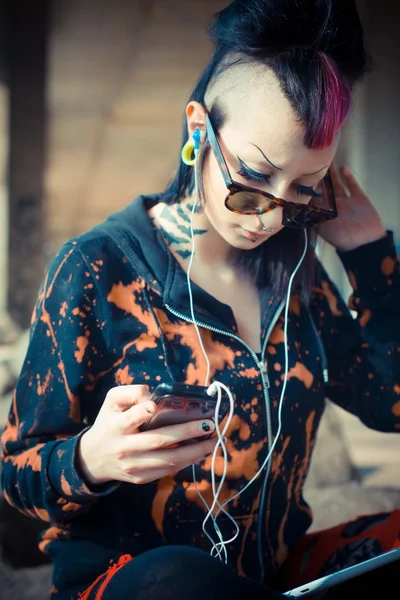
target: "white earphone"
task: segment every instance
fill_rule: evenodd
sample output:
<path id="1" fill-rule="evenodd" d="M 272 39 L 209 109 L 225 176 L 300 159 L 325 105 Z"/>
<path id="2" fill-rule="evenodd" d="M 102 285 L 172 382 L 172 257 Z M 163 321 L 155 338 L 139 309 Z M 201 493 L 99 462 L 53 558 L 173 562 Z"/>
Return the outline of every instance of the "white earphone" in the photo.
<path id="1" fill-rule="evenodd" d="M 235 520 L 226 509 L 227 505 L 240 496 L 261 474 L 271 461 L 272 454 L 279 439 L 282 427 L 282 414 L 283 402 L 288 379 L 289 364 L 287 334 L 289 303 L 293 282 L 307 252 L 308 242 L 308 230 L 304 229 L 305 242 L 302 255 L 289 280 L 286 300 L 284 320 L 284 346 L 285 364 L 284 379 L 278 407 L 278 428 L 274 440 L 264 461 L 254 477 L 238 492 L 223 503 L 219 503 L 219 497 L 226 478 L 228 463 L 228 454 L 224 439 L 225 435 L 228 430 L 234 414 L 234 398 L 228 387 L 223 383 L 215 381 L 209 386 L 209 381 L 211 368 L 209 359 L 204 346 L 194 312 L 194 307 L 190 275 L 195 255 L 195 240 L 193 222 L 198 200 L 198 184 L 197 163 L 194 168 L 195 173 L 194 200 L 191 215 L 190 227 L 192 247 L 187 273 L 187 281 L 190 305 L 191 318 L 196 330 L 202 352 L 206 360 L 207 370 L 204 386 L 208 386 L 208 393 L 213 396 L 217 395 L 215 414 L 215 423 L 218 440 L 213 452 L 211 464 L 211 480 L 213 495 L 213 503 L 209 506 L 197 486 L 196 481 L 195 465 L 192 465 L 193 480 L 198 494 L 207 510 L 202 526 L 203 531 L 212 544 L 211 555 L 220 559 L 227 563 L 228 557 L 226 546 L 231 543 L 238 537 L 240 529 Z M 234 535 L 229 539 L 224 539 L 217 521 L 221 512 L 230 519 L 235 529 Z M 218 420 L 223 390 L 228 395 L 230 406 L 229 414 L 224 427 L 221 432 Z M 223 455 L 223 471 L 218 488 L 216 484 L 215 463 L 220 447 Z M 207 531 L 206 526 L 211 519 L 217 540 Z M 199 136 L 195 142 L 195 154 L 196 164 L 199 148 Z M 263 556 L 259 556 L 261 572 L 264 572 Z M 266 486 L 263 486 L 263 496 L 260 500 L 260 506 L 263 506 Z"/>

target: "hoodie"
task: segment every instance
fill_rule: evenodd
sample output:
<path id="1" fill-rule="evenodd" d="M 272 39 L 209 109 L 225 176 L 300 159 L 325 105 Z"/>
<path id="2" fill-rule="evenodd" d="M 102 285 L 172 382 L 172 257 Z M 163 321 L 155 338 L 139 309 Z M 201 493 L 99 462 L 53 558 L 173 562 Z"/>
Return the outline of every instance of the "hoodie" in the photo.
<path id="1" fill-rule="evenodd" d="M 147 384 L 152 391 L 159 383 L 175 381 L 203 386 L 207 367 L 190 314 L 186 274 L 169 251 L 148 216 L 148 209 L 159 200 L 158 196 L 137 197 L 126 209 L 109 217 L 104 223 L 65 244 L 50 264 L 33 313 L 30 343 L 2 438 L 4 466 L 1 479 L 6 500 L 25 514 L 47 522 L 39 543 L 42 550 L 51 554 L 54 566 L 53 597 L 58 598 L 76 586 L 88 584 L 124 555 L 134 556 L 162 545 L 191 545 L 210 551 L 210 542 L 201 530 L 206 511 L 196 489 L 212 504 L 211 456 L 196 467 L 196 486 L 190 468 L 146 485 L 113 482 L 91 489 L 77 469 L 76 456 L 80 436 L 92 425 L 109 389 L 124 384 Z M 392 234 L 388 231 L 387 237 L 339 255 L 353 289 L 348 308 L 320 264 L 309 306 L 305 307 L 294 294 L 290 301 L 287 326 L 288 344 L 288 380 L 282 408 L 282 427 L 268 468 L 226 508 L 240 528 L 238 538 L 227 546 L 229 562 L 241 575 L 260 578 L 260 552 L 267 577 L 273 575 L 312 522 L 312 513 L 302 494 L 326 397 L 360 418 L 367 426 L 382 431 L 400 431 L 400 271 Z M 194 310 L 211 366 L 211 381 L 218 380 L 229 386 L 236 398 L 234 417 L 227 436 L 228 468 L 220 498 L 226 500 L 241 491 L 262 466 L 279 428 L 278 411 L 285 370 L 284 337 L 284 299 L 260 289 L 262 353 L 258 355 L 240 339 L 232 310 L 193 283 Z M 235 532 L 231 521 L 223 513 L 217 521 L 225 539 Z M 217 462 L 217 483 L 222 465 Z"/>

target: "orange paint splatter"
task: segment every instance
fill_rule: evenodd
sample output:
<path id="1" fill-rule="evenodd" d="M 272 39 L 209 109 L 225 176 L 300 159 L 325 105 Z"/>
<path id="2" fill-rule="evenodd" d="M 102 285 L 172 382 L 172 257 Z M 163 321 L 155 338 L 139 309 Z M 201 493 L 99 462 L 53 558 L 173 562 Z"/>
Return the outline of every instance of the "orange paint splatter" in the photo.
<path id="1" fill-rule="evenodd" d="M 246 576 L 245 570 L 243 568 L 243 560 L 247 538 L 248 538 L 249 532 L 254 520 L 254 514 L 256 510 L 259 506 L 260 502 L 261 488 L 253 502 L 252 507 L 250 513 L 246 518 L 241 521 L 241 526 L 244 530 L 242 535 L 240 552 L 237 561 L 237 568 L 239 576 Z"/>
<path id="2" fill-rule="evenodd" d="M 396 402 L 392 408 L 392 410 L 393 414 L 397 417 L 400 417 L 400 401 Z"/>
<path id="3" fill-rule="evenodd" d="M 72 496 L 73 492 L 71 487 L 65 477 L 64 472 L 62 472 L 61 475 L 61 479 L 60 484 L 61 482 L 61 488 L 63 492 L 66 496 Z"/>
<path id="4" fill-rule="evenodd" d="M 174 490 L 176 484 L 172 475 L 159 480 L 156 494 L 154 496 L 152 506 L 152 518 L 155 525 L 161 536 L 165 539 L 163 528 L 163 524 L 166 505 Z"/>
<path id="5" fill-rule="evenodd" d="M 387 276 L 391 276 L 394 272 L 396 264 L 396 262 L 393 258 L 389 257 L 385 257 L 387 258 L 384 258 L 381 264 L 381 269 L 383 274 Z"/>
<path id="6" fill-rule="evenodd" d="M 303 382 L 306 388 L 310 389 L 314 381 L 314 377 L 312 373 L 308 370 L 304 364 L 297 362 L 293 368 L 291 368 L 288 374 L 288 381 L 292 378 L 296 378 Z"/>
<path id="7" fill-rule="evenodd" d="M 350 284 L 354 291 L 358 290 L 357 289 L 357 281 L 354 272 L 351 270 L 349 270 L 348 273 L 348 277 Z"/>
<path id="8" fill-rule="evenodd" d="M 40 381 L 39 375 L 38 378 L 37 389 L 37 393 L 39 396 L 43 396 L 46 392 L 48 388 L 51 379 L 51 375 L 52 375 L 50 368 L 47 373 L 44 381 L 43 384 Z"/>
<path id="9" fill-rule="evenodd" d="M 95 600 L 101 600 L 102 597 L 106 588 L 115 574 L 129 562 L 133 559 L 132 555 L 127 554 L 120 557 L 116 563 L 111 565 L 107 571 L 101 575 L 94 581 L 92 585 L 83 592 L 78 595 L 78 600 L 88 600 L 92 598 Z M 94 597 L 92 596 L 92 592 L 98 587 Z"/>
<path id="10" fill-rule="evenodd" d="M 57 269 L 55 274 L 49 286 L 47 288 L 47 277 L 45 282 L 44 291 L 44 298 L 49 298 L 52 292 L 53 287 L 56 280 L 58 276 L 64 265 L 73 252 L 74 252 L 75 248 L 72 248 L 64 257 Z"/>
<path id="11" fill-rule="evenodd" d="M 312 451 L 313 446 L 315 442 L 315 437 L 313 436 L 314 422 L 316 414 L 316 411 L 312 411 L 307 418 L 305 430 L 306 436 L 305 442 L 306 446 L 304 456 L 301 462 L 301 466 L 298 473 L 298 479 L 296 484 L 295 493 L 297 504 L 300 509 L 309 513 L 309 509 L 303 506 L 300 500 L 302 490 L 304 481 L 307 474 L 310 462 Z"/>
<path id="12" fill-rule="evenodd" d="M 66 393 L 70 403 L 70 418 L 75 422 L 80 422 L 80 408 L 79 397 L 73 394 L 70 389 L 66 375 L 64 361 L 60 361 L 57 366 L 61 372 L 63 380 Z M 58 347 L 58 344 L 53 327 L 51 321 L 50 315 L 47 311 L 43 303 L 42 314 L 41 318 L 42 322 L 46 324 L 48 329 L 48 334 L 52 339 L 55 352 Z"/>
<path id="13" fill-rule="evenodd" d="M 282 343 L 284 343 L 285 339 L 282 320 L 279 320 L 273 329 L 270 336 L 269 340 L 270 344 L 276 345 Z"/>
<path id="14" fill-rule="evenodd" d="M 19 508 L 20 512 L 21 512 L 27 516 L 35 518 L 38 518 L 46 522 L 50 522 L 50 517 L 48 512 L 44 509 L 36 507 L 31 507 L 33 508 L 25 508 L 23 509 Z"/>
<path id="15" fill-rule="evenodd" d="M 329 285 L 328 281 L 322 281 L 322 288 L 316 288 L 316 291 L 323 294 L 326 298 L 331 312 L 335 317 L 339 317 L 343 315 L 342 311 L 339 310 L 338 306 L 339 298 L 334 294 Z"/>
<path id="16" fill-rule="evenodd" d="M 239 376 L 243 378 L 254 379 L 258 377 L 259 375 L 259 371 L 255 368 L 249 368 L 238 372 L 240 373 L 239 374 Z"/>
<path id="17" fill-rule="evenodd" d="M 363 311 L 359 319 L 359 324 L 360 322 L 361 327 L 365 327 L 368 323 L 370 320 L 372 316 L 372 314 L 371 310 L 367 309 Z"/>
<path id="18" fill-rule="evenodd" d="M 81 336 L 77 338 L 76 343 L 78 350 L 75 351 L 74 354 L 76 360 L 79 364 L 82 363 L 86 349 L 89 343 L 88 336 L 89 332 L 86 332 L 86 336 Z"/>
<path id="19" fill-rule="evenodd" d="M 300 300 L 298 296 L 293 296 L 290 301 L 289 308 L 290 312 L 293 312 L 296 316 L 300 316 L 301 314 L 301 307 Z"/>
<path id="20" fill-rule="evenodd" d="M 64 317 L 66 316 L 66 312 L 67 308 L 68 307 L 67 302 L 64 301 L 61 306 L 59 313 L 62 317 Z"/>
<path id="21" fill-rule="evenodd" d="M 198 488 L 209 507 L 213 504 L 214 497 L 211 485 L 208 479 L 203 479 L 197 482 L 197 489 L 194 483 L 187 483 L 185 491 L 185 495 L 187 499 L 191 504 L 195 504 L 200 509 L 205 512 L 205 507 L 197 491 Z M 220 504 L 223 504 L 237 493 L 238 490 L 229 488 L 225 481 L 221 489 L 218 497 Z M 215 506 L 213 512 L 214 516 L 218 511 L 218 506 Z"/>
<path id="22" fill-rule="evenodd" d="M 245 441 L 249 439 L 251 434 L 251 432 L 250 427 L 247 422 L 243 421 L 241 427 L 239 431 L 239 436 L 241 440 Z"/>
<path id="23" fill-rule="evenodd" d="M 295 473 L 294 470 L 290 473 L 289 481 L 287 485 L 286 490 L 287 499 L 285 505 L 285 512 L 281 520 L 278 532 L 278 546 L 276 550 L 275 557 L 276 561 L 279 566 L 284 563 L 288 556 L 288 548 L 285 542 L 285 529 L 287 522 L 288 518 L 288 514 L 291 506 L 291 501 L 292 491 L 294 483 L 294 477 Z"/>
<path id="24" fill-rule="evenodd" d="M 39 451 L 43 448 L 44 444 L 37 444 L 37 445 L 19 454 L 6 456 L 4 459 L 4 462 L 10 462 L 16 469 L 18 474 L 20 469 L 31 468 L 35 472 L 41 472 L 41 457 Z"/>
<path id="25" fill-rule="evenodd" d="M 131 375 L 129 371 L 129 367 L 128 365 L 123 369 L 118 369 L 116 372 L 115 377 L 115 381 L 117 385 L 129 385 L 133 383 L 134 379 L 132 375 Z"/>
<path id="26" fill-rule="evenodd" d="M 247 448 L 240 450 L 236 449 L 230 439 L 228 439 L 226 447 L 231 458 L 228 465 L 227 474 L 227 479 L 235 480 L 243 477 L 249 482 L 255 475 L 259 468 L 258 454 L 265 444 L 264 440 L 252 444 Z M 222 455 L 217 455 L 215 463 L 215 472 L 218 476 L 222 475 L 224 467 L 224 459 Z M 211 469 L 211 457 L 207 457 L 204 463 L 203 469 L 207 471 Z M 210 487 L 210 494 L 212 491 Z"/>

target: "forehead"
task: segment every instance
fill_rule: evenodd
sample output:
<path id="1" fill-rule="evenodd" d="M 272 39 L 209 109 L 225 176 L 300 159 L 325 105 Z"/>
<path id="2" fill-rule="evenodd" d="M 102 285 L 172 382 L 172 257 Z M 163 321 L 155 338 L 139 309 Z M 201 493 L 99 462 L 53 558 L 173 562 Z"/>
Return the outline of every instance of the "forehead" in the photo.
<path id="1" fill-rule="evenodd" d="M 275 75 L 270 71 L 265 71 L 257 73 L 251 77 L 244 89 L 228 94 L 223 102 L 227 119 L 220 132 L 224 143 L 232 154 L 238 155 L 245 160 L 250 160 L 254 165 L 261 164 L 265 170 L 266 161 L 256 146 L 276 165 L 295 174 L 311 173 L 331 164 L 339 142 L 339 135 L 332 146 L 321 150 L 308 149 L 304 144 L 305 128 L 300 122 L 293 108 L 283 92 Z"/>

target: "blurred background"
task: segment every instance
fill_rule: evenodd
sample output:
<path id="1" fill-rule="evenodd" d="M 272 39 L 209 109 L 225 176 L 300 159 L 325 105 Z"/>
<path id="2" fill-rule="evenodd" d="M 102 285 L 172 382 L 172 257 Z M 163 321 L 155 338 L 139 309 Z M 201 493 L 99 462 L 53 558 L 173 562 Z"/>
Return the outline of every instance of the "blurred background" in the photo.
<path id="1" fill-rule="evenodd" d="M 210 56 L 211 46 L 204 32 L 214 13 L 228 4 L 226 0 L 0 0 L 0 427 L 4 423 L 12 389 L 26 349 L 28 327 L 36 294 L 47 263 L 63 242 L 104 219 L 108 214 L 124 207 L 136 194 L 162 191 L 177 165 L 184 107 L 195 82 Z M 400 242 L 400 3 L 396 0 L 358 0 L 368 48 L 376 65 L 356 93 L 353 112 L 342 139 L 338 162 L 352 167 L 388 227 Z M 400 490 L 398 462 L 400 446 L 397 436 L 372 434 L 347 417 L 340 415 L 350 462 L 355 465 L 365 484 Z M 33 552 L 36 531 L 9 512 L 0 515 L 0 540 L 6 560 L 15 567 L 28 567 L 42 560 Z M 321 249 L 325 265 L 345 295 L 349 286 L 331 248 Z M 337 450 L 342 457 L 343 438 Z"/>
<path id="2" fill-rule="evenodd" d="M 57 0 L 1 0 L 0 74 L 2 82 L 0 98 L 1 177 L 0 261 L 0 308 L 7 311 L 20 327 L 28 325 L 37 289 L 48 260 L 64 241 L 102 220 L 108 213 L 123 207 L 137 194 L 162 190 L 177 164 L 184 106 L 195 82 L 210 54 L 210 45 L 204 31 L 213 14 L 227 4 L 226 0 Z M 365 28 L 367 43 L 375 61 L 375 68 L 360 87 L 342 145 L 340 159 L 351 164 L 388 226 L 400 234 L 400 132 L 399 3 L 395 0 L 359 0 L 359 6 Z"/>

